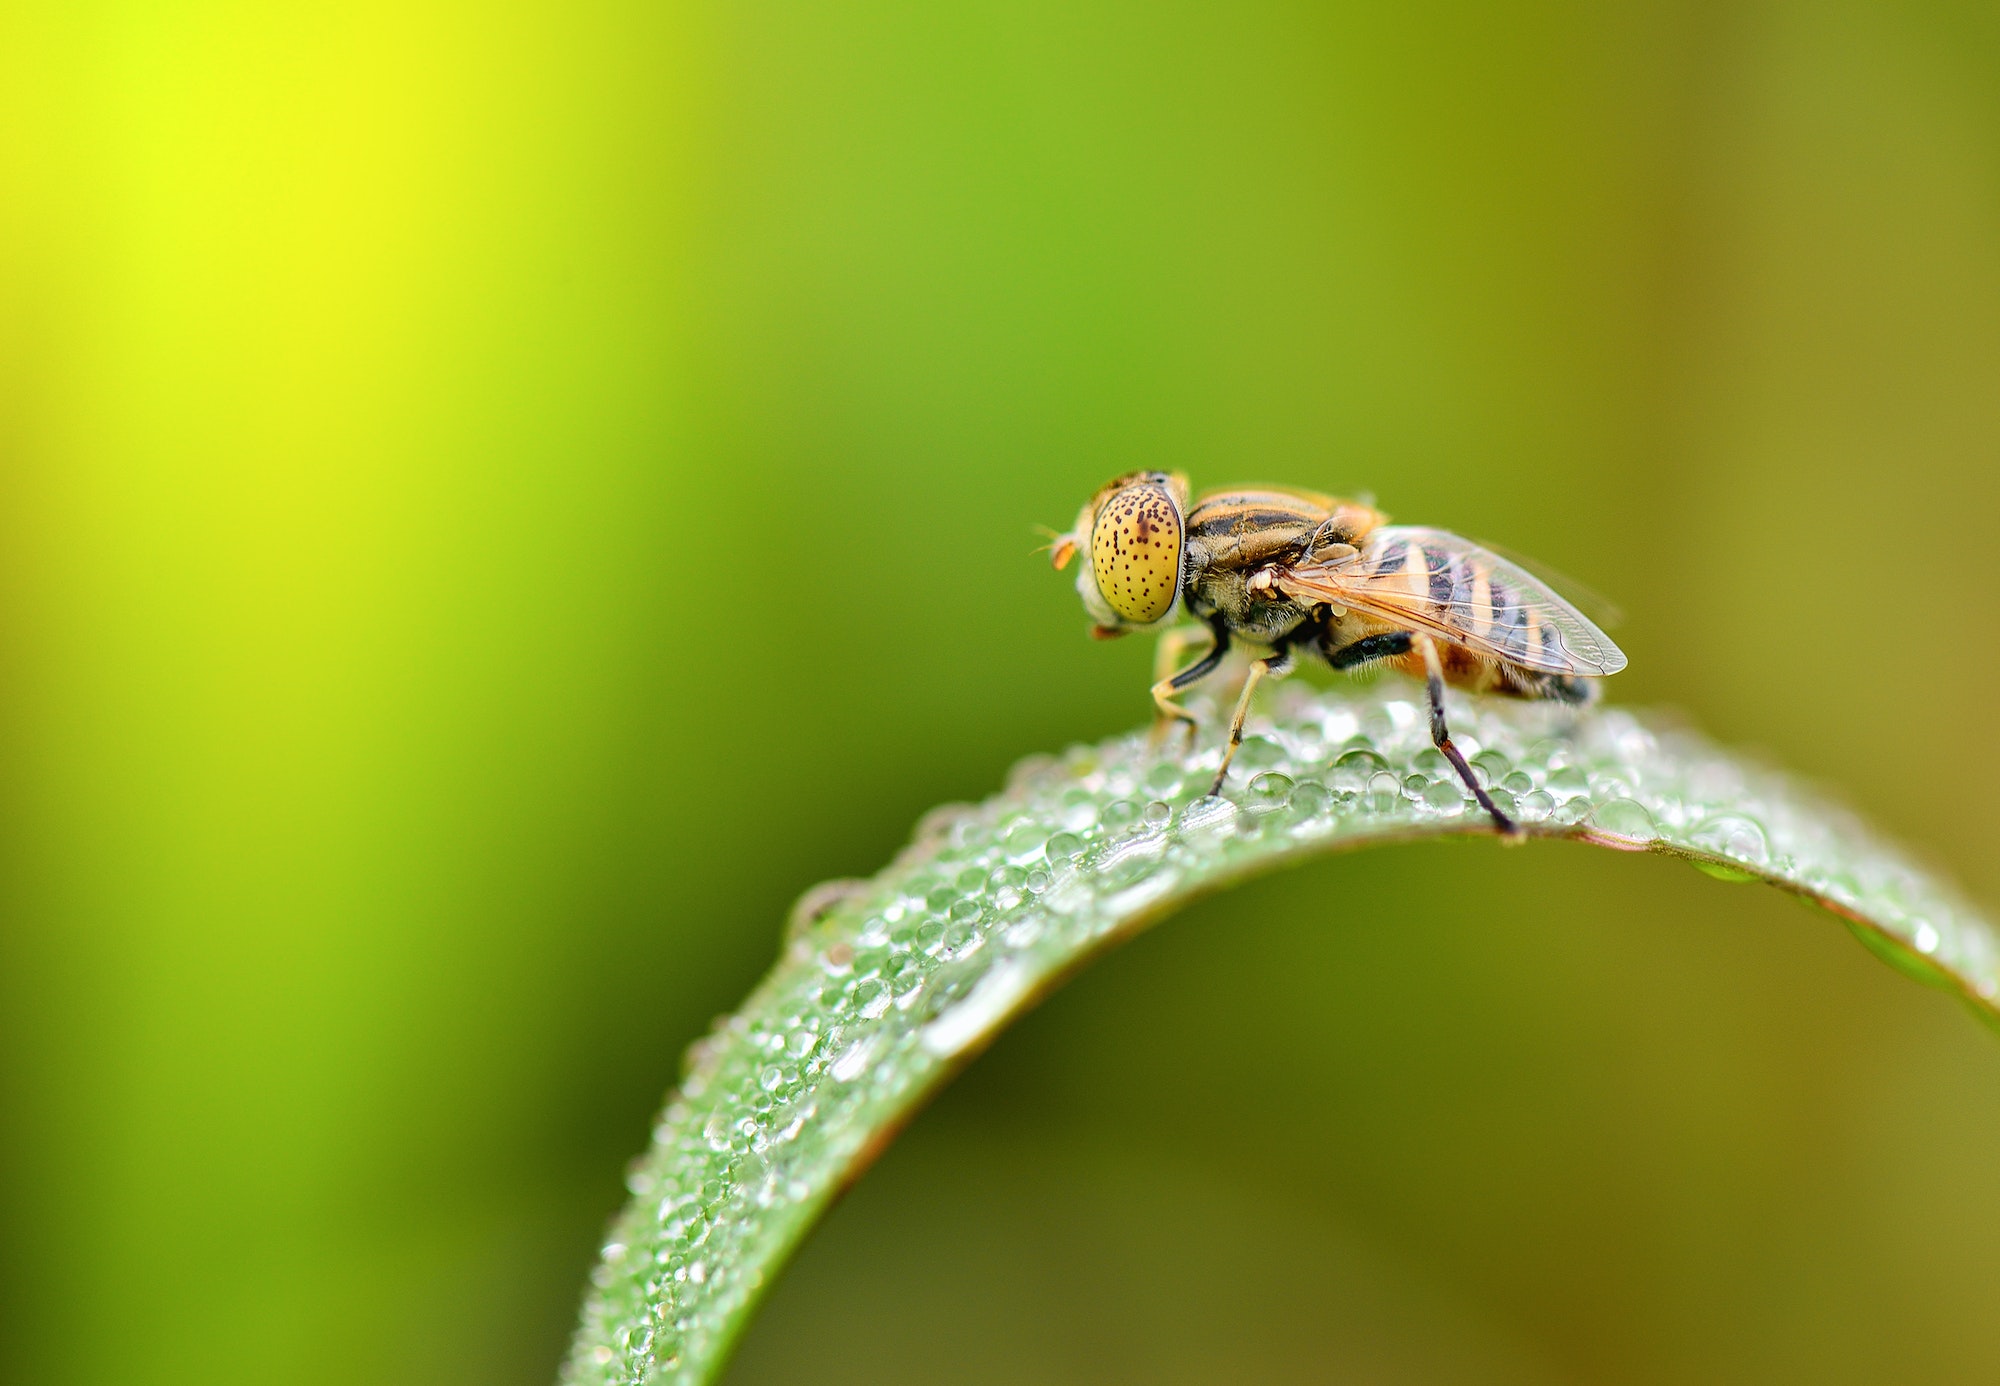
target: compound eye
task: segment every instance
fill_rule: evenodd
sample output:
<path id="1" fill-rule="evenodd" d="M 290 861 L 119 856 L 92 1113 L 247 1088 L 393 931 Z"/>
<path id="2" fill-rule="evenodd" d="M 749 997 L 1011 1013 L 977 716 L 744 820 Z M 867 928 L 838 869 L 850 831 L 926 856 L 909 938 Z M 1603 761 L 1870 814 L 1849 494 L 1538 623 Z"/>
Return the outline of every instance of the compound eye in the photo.
<path id="1" fill-rule="evenodd" d="M 1163 618 L 1172 606 L 1178 590 L 1183 533 L 1180 511 L 1166 488 L 1143 483 L 1123 488 L 1106 501 L 1096 517 L 1091 538 L 1093 575 L 1104 601 L 1122 618 L 1136 624 L 1147 624 Z"/>

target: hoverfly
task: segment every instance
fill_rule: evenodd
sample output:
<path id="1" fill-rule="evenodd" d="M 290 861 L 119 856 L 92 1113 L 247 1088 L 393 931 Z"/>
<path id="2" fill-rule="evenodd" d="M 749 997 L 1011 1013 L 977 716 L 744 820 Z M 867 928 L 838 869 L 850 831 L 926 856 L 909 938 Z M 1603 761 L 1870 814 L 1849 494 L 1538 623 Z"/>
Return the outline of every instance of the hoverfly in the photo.
<path id="1" fill-rule="evenodd" d="M 1178 606 L 1207 626 L 1213 640 L 1205 654 L 1177 672 L 1166 672 L 1180 652 L 1176 631 L 1165 633 L 1153 696 L 1162 727 L 1185 724 L 1191 742 L 1198 724 L 1174 697 L 1218 669 L 1236 639 L 1269 651 L 1250 663 L 1211 794 L 1219 794 L 1242 737 L 1251 694 L 1262 679 L 1281 677 L 1304 655 L 1346 672 L 1381 663 L 1426 681 L 1432 741 L 1503 834 L 1520 831 L 1477 781 L 1449 734 L 1443 698 L 1444 686 L 1581 705 L 1596 695 L 1593 681 L 1624 669 L 1627 658 L 1604 633 L 1541 580 L 1514 563 L 1441 529 L 1389 525 L 1371 505 L 1304 491 L 1259 487 L 1209 492 L 1188 508 L 1188 479 L 1177 473 L 1142 471 L 1123 475 L 1100 489 L 1051 548 L 1057 570 L 1080 556 L 1077 589 L 1101 639 L 1165 626 Z"/>

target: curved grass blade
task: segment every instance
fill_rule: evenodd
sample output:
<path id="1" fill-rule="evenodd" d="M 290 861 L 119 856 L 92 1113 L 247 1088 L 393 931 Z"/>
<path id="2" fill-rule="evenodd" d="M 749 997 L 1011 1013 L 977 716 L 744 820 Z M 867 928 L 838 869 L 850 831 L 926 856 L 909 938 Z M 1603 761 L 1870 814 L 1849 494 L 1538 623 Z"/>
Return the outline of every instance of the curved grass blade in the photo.
<path id="1" fill-rule="evenodd" d="M 562 1380 L 569 1386 L 713 1381 L 769 1281 L 822 1212 L 932 1093 L 1024 1009 L 1099 952 L 1195 897 L 1247 876 L 1322 853 L 1393 840 L 1492 832 L 1427 738 L 1422 704 L 1397 689 L 1319 695 L 1291 688 L 1267 732 L 1245 741 L 1227 799 L 1202 799 L 1219 751 L 1185 761 L 1157 754 L 1137 735 L 1022 763 L 993 800 L 933 812 L 905 851 L 875 879 L 808 897 L 775 966 L 738 1011 L 690 1049 L 685 1074 L 628 1182 L 632 1197 L 605 1245 Z M 1851 816 L 1776 772 L 1749 764 L 1666 719 L 1615 709 L 1580 715 L 1545 706 L 1474 700 L 1453 708 L 1454 736 L 1528 834 L 1674 854 L 1725 880 L 1764 880 L 1833 911 L 1874 952 L 1916 979 L 1958 994 L 1991 1024 L 2000 1018 L 2000 940 L 1966 901 Z"/>

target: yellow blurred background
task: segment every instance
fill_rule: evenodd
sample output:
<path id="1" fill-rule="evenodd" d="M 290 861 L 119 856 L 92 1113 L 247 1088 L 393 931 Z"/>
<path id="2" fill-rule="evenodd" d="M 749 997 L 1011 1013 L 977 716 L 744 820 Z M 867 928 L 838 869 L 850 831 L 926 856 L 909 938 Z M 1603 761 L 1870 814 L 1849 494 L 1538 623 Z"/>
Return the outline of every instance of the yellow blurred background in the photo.
<path id="1" fill-rule="evenodd" d="M 1029 550 L 1106 476 L 1141 465 L 1374 494 L 1396 516 L 1494 539 L 1582 577 L 1627 609 L 1619 700 L 1670 705 L 1829 784 L 2000 904 L 2000 744 L 1991 725 L 2000 469 L 2000 10 L 1976 0 L 1467 4 L 491 3 L 22 5 L 0 11 L 0 1191 L 0 1370 L 19 1383 L 533 1383 L 551 1380 L 597 1238 L 684 1045 L 755 980 L 798 890 L 882 865 L 925 807 L 990 792 L 1011 760 L 1141 721 L 1148 650 L 1089 643 L 1073 593 Z M 732 1381 L 1983 1381 L 2000 1379 L 2000 1045 L 1959 1010 L 1875 964 L 1829 921 L 1658 860 L 1480 843 L 1337 860 L 1215 900 L 1102 964 L 1015 1031 L 914 1127 L 809 1246 L 746 1341 Z"/>

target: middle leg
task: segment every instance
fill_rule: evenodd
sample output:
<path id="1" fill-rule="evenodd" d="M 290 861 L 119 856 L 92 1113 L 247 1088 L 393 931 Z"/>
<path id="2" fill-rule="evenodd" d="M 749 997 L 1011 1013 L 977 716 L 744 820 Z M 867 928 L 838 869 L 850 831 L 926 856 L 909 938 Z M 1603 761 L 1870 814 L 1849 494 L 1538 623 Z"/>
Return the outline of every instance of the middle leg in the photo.
<path id="1" fill-rule="evenodd" d="M 1264 676 L 1281 677 L 1290 670 L 1294 656 L 1288 647 L 1278 646 L 1270 655 L 1251 662 L 1232 718 L 1229 736 L 1222 761 L 1209 791 L 1210 797 L 1219 796 L 1234 757 L 1242 741 L 1244 726 L 1253 691 Z"/>

